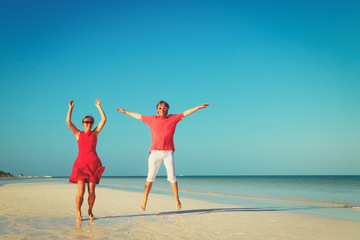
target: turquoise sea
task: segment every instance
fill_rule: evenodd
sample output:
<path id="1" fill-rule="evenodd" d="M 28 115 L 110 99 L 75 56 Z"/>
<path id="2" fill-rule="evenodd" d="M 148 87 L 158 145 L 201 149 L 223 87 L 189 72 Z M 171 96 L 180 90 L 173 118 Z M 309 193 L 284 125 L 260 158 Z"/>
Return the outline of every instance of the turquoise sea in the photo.
<path id="1" fill-rule="evenodd" d="M 177 176 L 178 180 L 180 197 L 185 197 L 213 202 L 231 204 L 235 205 L 304 213 L 345 220 L 360 222 L 360 175 L 352 176 L 347 175 L 345 176 Z M 98 187 L 140 192 L 143 192 L 144 185 L 146 177 L 103 177 Z M 30 177 L 24 178 L 0 179 L 0 185 L 27 182 L 55 182 L 68 183 L 68 177 Z M 152 193 L 167 194 L 173 195 L 170 186 L 165 177 L 157 177 L 153 185 Z"/>

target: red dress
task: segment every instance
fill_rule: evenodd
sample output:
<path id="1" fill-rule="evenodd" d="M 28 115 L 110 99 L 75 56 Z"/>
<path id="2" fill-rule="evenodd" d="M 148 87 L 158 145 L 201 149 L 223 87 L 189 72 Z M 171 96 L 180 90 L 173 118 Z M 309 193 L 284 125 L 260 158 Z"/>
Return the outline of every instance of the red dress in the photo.
<path id="1" fill-rule="evenodd" d="M 79 152 L 77 158 L 74 163 L 71 175 L 68 182 L 76 183 L 80 180 L 85 180 L 85 182 L 94 182 L 97 184 L 99 184 L 101 176 L 105 169 L 102 164 L 96 152 L 97 138 L 94 132 L 81 132 L 78 140 L 78 144 Z"/>

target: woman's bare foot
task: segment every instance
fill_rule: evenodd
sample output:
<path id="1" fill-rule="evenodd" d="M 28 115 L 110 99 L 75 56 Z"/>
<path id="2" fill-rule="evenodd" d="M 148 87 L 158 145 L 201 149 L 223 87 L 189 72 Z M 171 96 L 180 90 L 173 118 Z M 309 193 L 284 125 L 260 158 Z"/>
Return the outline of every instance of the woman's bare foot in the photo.
<path id="1" fill-rule="evenodd" d="M 177 203 L 176 208 L 177 206 L 177 210 L 181 210 L 182 206 L 180 201 L 178 199 Z"/>
<path id="2" fill-rule="evenodd" d="M 82 212 L 77 212 L 77 220 L 82 221 L 83 219 L 81 213 Z"/>
<path id="3" fill-rule="evenodd" d="M 81 228 L 82 220 L 77 219 L 76 222 L 76 228 L 79 229 Z"/>

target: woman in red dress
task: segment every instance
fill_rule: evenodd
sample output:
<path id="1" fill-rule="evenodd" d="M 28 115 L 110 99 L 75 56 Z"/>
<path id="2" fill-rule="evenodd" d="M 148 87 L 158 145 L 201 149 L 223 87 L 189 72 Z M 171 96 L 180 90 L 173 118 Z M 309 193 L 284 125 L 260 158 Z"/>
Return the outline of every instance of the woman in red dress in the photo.
<path id="1" fill-rule="evenodd" d="M 105 169 L 102 164 L 96 152 L 97 137 L 106 122 L 106 117 L 100 105 L 102 102 L 96 99 L 95 105 L 98 109 L 101 116 L 101 120 L 95 129 L 92 131 L 94 120 L 93 116 L 85 116 L 82 121 L 84 131 L 79 131 L 71 121 L 71 117 L 74 106 L 73 99 L 69 103 L 69 109 L 66 121 L 70 129 L 76 137 L 78 144 L 79 152 L 76 160 L 75 161 L 69 181 L 78 184 L 78 192 L 76 197 L 77 219 L 82 221 L 81 207 L 83 202 L 85 190 L 85 184 L 88 183 L 88 206 L 89 204 L 88 213 L 89 217 L 92 221 L 95 218 L 92 212 L 92 210 L 95 200 L 95 186 L 99 183 L 101 176 Z"/>

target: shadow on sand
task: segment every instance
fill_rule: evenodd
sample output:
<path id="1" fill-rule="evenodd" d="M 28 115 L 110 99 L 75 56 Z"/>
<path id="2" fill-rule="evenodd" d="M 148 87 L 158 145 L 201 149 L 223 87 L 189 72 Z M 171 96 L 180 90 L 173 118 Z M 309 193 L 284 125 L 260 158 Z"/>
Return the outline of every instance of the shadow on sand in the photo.
<path id="1" fill-rule="evenodd" d="M 97 219 L 102 219 L 121 218 L 144 217 L 163 216 L 175 215 L 190 214 L 203 214 L 214 213 L 235 212 L 266 212 L 283 211 L 287 211 L 302 210 L 312 208 L 310 209 L 317 208 L 323 208 L 321 207 L 308 207 L 304 208 L 271 208 L 267 209 L 257 208 L 219 208 L 201 209 L 185 210 L 175 211 L 165 212 L 146 214 L 147 213 L 130 215 L 109 216 L 94 218 Z"/>

